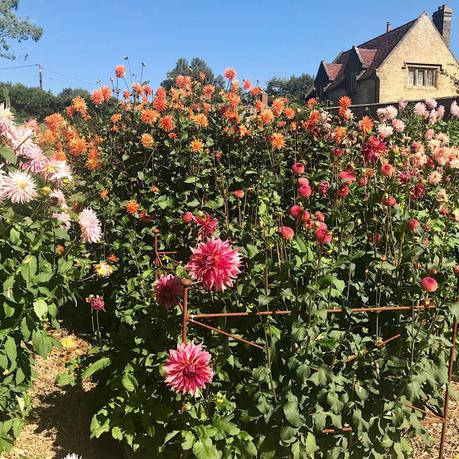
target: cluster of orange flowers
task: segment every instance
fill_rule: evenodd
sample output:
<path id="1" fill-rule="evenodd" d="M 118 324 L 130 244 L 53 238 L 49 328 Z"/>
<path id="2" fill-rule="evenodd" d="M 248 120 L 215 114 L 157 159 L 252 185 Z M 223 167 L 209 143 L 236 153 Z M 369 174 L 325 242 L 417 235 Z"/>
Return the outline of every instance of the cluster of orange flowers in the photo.
<path id="1" fill-rule="evenodd" d="M 136 118 L 140 122 L 138 143 L 147 150 L 153 150 L 160 142 L 161 132 L 170 139 L 176 139 L 181 125 L 185 119 L 192 123 L 197 130 L 189 142 L 189 152 L 194 153 L 207 153 L 205 131 L 209 126 L 209 120 L 219 116 L 224 118 L 223 133 L 230 137 L 242 138 L 254 136 L 255 129 L 266 132 L 265 137 L 273 150 L 280 150 L 287 147 L 288 131 L 293 132 L 301 128 L 316 136 L 324 134 L 320 131 L 324 124 L 322 112 L 317 109 L 318 101 L 314 99 L 307 100 L 305 115 L 298 116 L 302 110 L 290 106 L 288 99 L 281 97 L 275 98 L 268 107 L 258 96 L 262 91 L 259 86 L 253 86 L 249 80 L 244 80 L 240 87 L 235 69 L 229 68 L 223 73 L 229 84 L 226 89 L 221 89 L 216 94 L 216 88 L 211 84 L 206 83 L 206 75 L 202 72 L 198 80 L 182 75 L 176 77 L 175 86 L 168 90 L 160 86 L 155 92 L 148 86 L 133 82 L 131 90 L 125 90 L 117 108 L 110 116 L 110 130 L 115 133 L 122 131 Z M 40 133 L 41 144 L 52 147 L 58 156 L 65 159 L 67 154 L 73 157 L 83 156 L 87 168 L 92 170 L 101 167 L 99 152 L 100 139 L 93 139 L 90 134 L 84 135 L 80 129 L 76 129 L 70 119 L 78 115 L 86 122 L 91 121 L 90 109 L 86 100 L 79 96 L 74 98 L 67 110 L 68 120 L 59 114 L 54 114 L 46 118 L 45 123 L 47 129 Z M 347 134 L 347 122 L 352 115 L 349 109 L 352 100 L 343 96 L 340 100 L 339 115 L 343 120 L 342 125 L 334 127 L 331 137 L 337 145 L 345 142 Z M 102 86 L 91 94 L 92 105 L 98 106 L 119 94 L 119 89 Z M 373 129 L 373 121 L 368 117 L 363 117 L 358 125 L 361 132 L 367 134 Z M 115 68 L 116 78 L 125 78 L 125 67 L 120 65 Z M 256 98 L 250 103 L 249 96 Z"/>

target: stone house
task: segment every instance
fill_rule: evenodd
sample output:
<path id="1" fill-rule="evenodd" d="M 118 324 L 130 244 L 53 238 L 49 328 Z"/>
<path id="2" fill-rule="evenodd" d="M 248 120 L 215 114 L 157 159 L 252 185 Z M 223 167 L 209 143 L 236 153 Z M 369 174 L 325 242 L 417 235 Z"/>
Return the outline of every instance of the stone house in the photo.
<path id="1" fill-rule="evenodd" d="M 307 97 L 317 97 L 322 101 L 329 101 L 330 105 L 335 105 L 341 96 L 346 95 L 352 98 L 354 104 L 381 103 L 394 102 L 403 97 L 408 100 L 448 97 L 457 94 L 458 90 L 454 80 L 459 74 L 459 65 L 450 48 L 450 38 L 452 11 L 447 5 L 443 5 L 430 17 L 425 11 L 416 19 L 392 30 L 387 22 L 386 33 L 338 54 L 332 63 L 321 62 L 315 80 L 315 85 Z"/>

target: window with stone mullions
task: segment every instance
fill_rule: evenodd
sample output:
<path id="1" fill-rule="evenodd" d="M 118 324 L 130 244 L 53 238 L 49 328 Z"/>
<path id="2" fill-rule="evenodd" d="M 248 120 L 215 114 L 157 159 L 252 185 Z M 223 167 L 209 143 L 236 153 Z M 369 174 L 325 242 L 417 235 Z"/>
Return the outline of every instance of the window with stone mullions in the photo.
<path id="1" fill-rule="evenodd" d="M 434 68 L 410 67 L 408 69 L 408 85 L 412 86 L 435 87 L 436 85 L 437 69 Z"/>
<path id="2" fill-rule="evenodd" d="M 425 86 L 425 79 L 424 77 L 425 73 L 424 69 L 418 69 L 417 72 L 417 77 L 416 82 L 417 86 Z"/>

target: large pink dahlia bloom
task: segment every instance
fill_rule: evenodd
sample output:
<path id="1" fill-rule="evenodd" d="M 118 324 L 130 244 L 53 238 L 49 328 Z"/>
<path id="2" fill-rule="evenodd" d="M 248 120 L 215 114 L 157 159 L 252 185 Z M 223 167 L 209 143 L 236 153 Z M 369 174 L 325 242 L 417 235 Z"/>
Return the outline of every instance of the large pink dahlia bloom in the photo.
<path id="1" fill-rule="evenodd" d="M 177 350 L 171 349 L 164 367 L 165 373 L 165 381 L 168 386 L 176 392 L 184 394 L 188 393 L 194 396 L 203 388 L 212 381 L 213 373 L 210 363 L 211 357 L 210 353 L 202 349 L 201 345 L 195 345 L 194 343 L 182 344 L 177 345 Z"/>
<path id="2" fill-rule="evenodd" d="M 183 296 L 183 287 L 180 278 L 172 274 L 171 274 L 161 276 L 156 282 L 155 285 L 155 294 L 157 302 L 161 305 L 167 309 L 177 304 L 179 298 Z"/>
<path id="3" fill-rule="evenodd" d="M 223 291 L 227 286 L 232 286 L 234 280 L 240 272 L 241 260 L 241 254 L 231 248 L 229 242 L 218 239 L 209 239 L 205 242 L 202 242 L 196 249 L 192 249 L 193 253 L 189 262 L 186 266 L 190 273 L 192 279 L 202 283 L 207 290 Z"/>
<path id="4" fill-rule="evenodd" d="M 101 240 L 102 236 L 101 224 L 97 216 L 93 210 L 89 208 L 85 208 L 80 212 L 79 217 L 79 223 L 81 230 L 83 242 L 96 243 Z"/>

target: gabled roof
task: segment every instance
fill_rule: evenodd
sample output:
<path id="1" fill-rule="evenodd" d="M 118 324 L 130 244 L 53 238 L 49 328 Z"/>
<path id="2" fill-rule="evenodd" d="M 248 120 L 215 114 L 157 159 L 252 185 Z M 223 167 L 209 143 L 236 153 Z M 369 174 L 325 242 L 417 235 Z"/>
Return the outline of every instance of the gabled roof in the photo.
<path id="1" fill-rule="evenodd" d="M 323 62 L 324 66 L 326 72 L 330 79 L 331 80 L 335 80 L 337 76 L 342 68 L 342 64 L 331 63 L 327 63 Z"/>
<path id="2" fill-rule="evenodd" d="M 367 41 L 344 52 L 340 52 L 331 64 L 323 63 L 331 82 L 326 89 L 330 90 L 335 88 L 344 81 L 345 73 L 345 68 L 350 55 L 354 51 L 357 55 L 362 65 L 362 71 L 357 79 L 362 80 L 370 77 L 386 58 L 403 37 L 411 28 L 417 20 L 417 18 L 401 26 L 372 39 Z"/>

